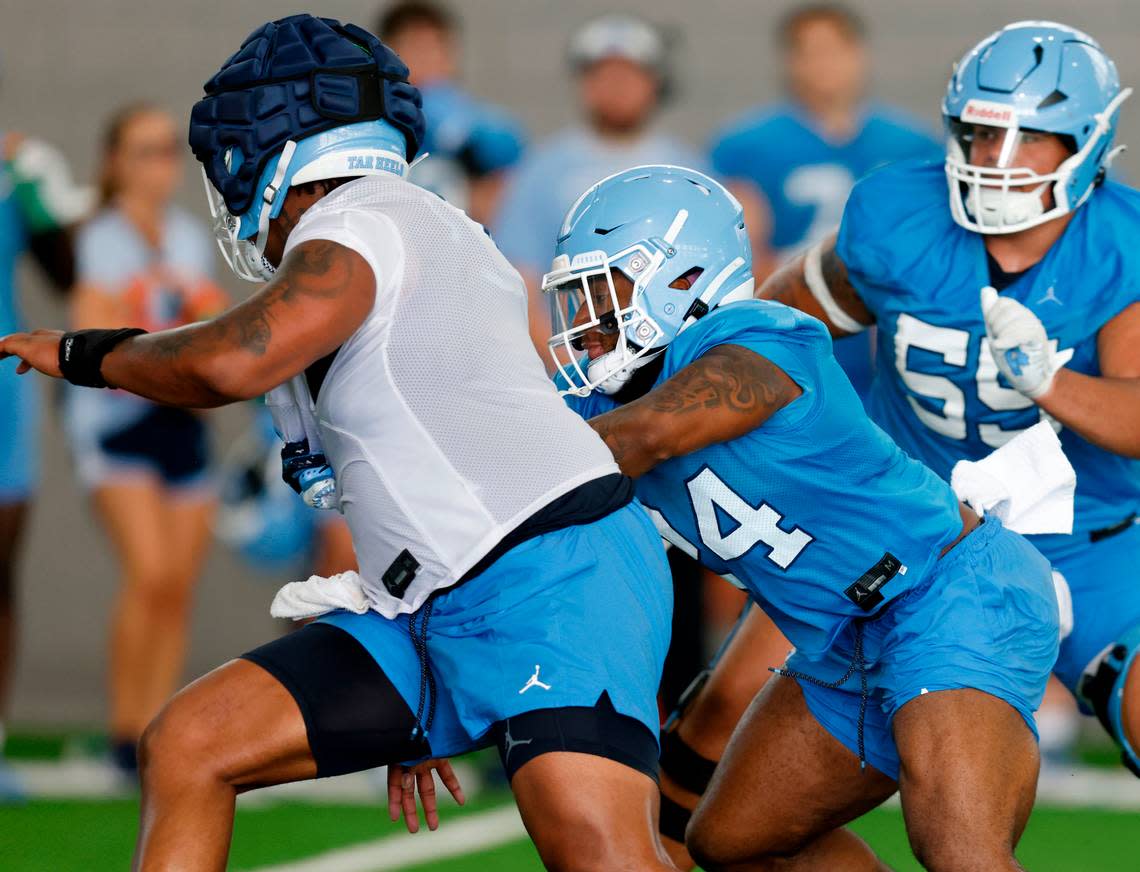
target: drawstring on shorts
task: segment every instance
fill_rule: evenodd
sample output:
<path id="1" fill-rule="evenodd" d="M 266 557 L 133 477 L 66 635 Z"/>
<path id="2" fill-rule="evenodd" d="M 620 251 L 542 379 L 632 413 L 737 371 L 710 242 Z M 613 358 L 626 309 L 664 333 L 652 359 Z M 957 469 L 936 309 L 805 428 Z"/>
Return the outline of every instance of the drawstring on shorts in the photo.
<path id="1" fill-rule="evenodd" d="M 428 627 L 434 605 L 434 599 L 429 599 L 425 606 L 418 612 L 409 615 L 409 633 L 421 667 L 421 673 L 418 708 L 411 736 L 413 740 L 427 740 L 434 718 L 436 702 L 436 685 L 434 675 L 431 669 L 427 645 Z M 425 704 L 427 709 L 426 721 L 424 720 Z"/>
<path id="2" fill-rule="evenodd" d="M 865 771 L 866 766 L 865 743 L 865 716 L 869 696 L 866 666 L 863 650 L 863 623 L 856 620 L 854 647 L 851 662 L 843 676 L 832 682 L 825 682 L 813 676 L 794 670 L 783 668 L 770 668 L 770 671 L 776 674 L 812 684 L 824 689 L 838 689 L 848 681 L 857 669 L 860 677 L 861 691 L 857 730 L 858 753 L 861 771 Z"/>

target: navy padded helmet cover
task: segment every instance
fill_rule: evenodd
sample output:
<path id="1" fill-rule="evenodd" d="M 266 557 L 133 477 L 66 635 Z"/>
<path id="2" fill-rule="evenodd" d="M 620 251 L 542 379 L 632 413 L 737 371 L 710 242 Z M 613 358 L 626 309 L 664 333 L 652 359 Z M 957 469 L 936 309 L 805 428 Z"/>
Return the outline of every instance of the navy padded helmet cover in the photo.
<path id="1" fill-rule="evenodd" d="M 408 69 L 396 54 L 370 33 L 354 25 L 300 13 L 268 23 L 254 31 L 204 86 L 206 96 L 192 107 L 188 143 L 233 215 L 242 215 L 253 205 L 256 185 L 268 161 L 291 139 L 298 140 L 348 123 L 383 119 L 405 134 L 407 161 L 414 159 L 425 133 L 421 94 L 407 81 Z M 240 150 L 241 161 L 234 170 L 226 167 L 229 150 Z"/>

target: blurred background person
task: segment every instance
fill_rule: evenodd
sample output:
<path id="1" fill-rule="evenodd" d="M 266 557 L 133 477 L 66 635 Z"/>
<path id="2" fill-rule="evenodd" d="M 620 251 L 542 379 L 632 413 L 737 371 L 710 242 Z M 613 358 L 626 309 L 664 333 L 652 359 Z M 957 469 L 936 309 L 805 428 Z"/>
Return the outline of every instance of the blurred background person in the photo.
<path id="1" fill-rule="evenodd" d="M 901 110 L 873 101 L 868 97 L 869 57 L 865 27 L 859 15 L 841 3 L 821 2 L 795 6 L 781 18 L 774 35 L 781 54 L 787 99 L 775 104 L 754 108 L 733 121 L 714 137 L 711 152 L 712 167 L 720 176 L 753 186 L 765 197 L 771 214 L 771 247 L 780 260 L 819 240 L 839 225 L 846 199 L 856 180 L 877 166 L 905 158 L 943 159 L 943 147 L 926 125 Z M 861 396 L 865 396 L 871 377 L 872 331 L 835 343 L 835 353 Z"/>
<path id="2" fill-rule="evenodd" d="M 694 148 L 656 130 L 652 126 L 671 88 L 666 37 L 658 27 L 634 15 L 610 14 L 591 19 L 572 35 L 567 56 L 575 81 L 581 122 L 557 132 L 531 150 L 510 174 L 497 220 L 492 226 L 495 243 L 521 274 L 529 289 L 532 337 L 544 361 L 549 361 L 550 319 L 538 288 L 542 276 L 550 267 L 560 226 L 570 205 L 594 182 L 631 166 L 654 163 L 668 163 L 703 169 L 707 163 Z"/>
<path id="3" fill-rule="evenodd" d="M 16 134 L 0 132 L 0 336 L 24 329 L 19 307 L 16 267 L 23 254 L 31 254 L 53 289 L 62 293 L 70 288 L 74 279 L 74 260 L 69 227 L 90 207 L 90 192 L 73 184 L 68 166 L 60 153 L 45 143 Z M 15 583 L 16 565 L 30 502 L 39 480 L 39 385 L 33 380 L 17 377 L 13 361 L 0 361 L 0 756 L 6 743 L 4 726 L 17 641 L 17 625 Z M 0 800 L 21 794 L 19 785 L 0 759 Z"/>
<path id="4" fill-rule="evenodd" d="M 427 127 L 423 149 L 429 156 L 412 170 L 412 180 L 467 212 L 474 220 L 487 226 L 494 219 L 506 170 L 520 159 L 524 145 L 524 133 L 518 121 L 500 108 L 475 98 L 457 84 L 460 64 L 460 22 L 447 6 L 427 0 L 409 0 L 386 7 L 378 19 L 377 34 L 409 67 L 410 81 L 421 90 Z"/>
<path id="5" fill-rule="evenodd" d="M 67 394 L 67 429 L 81 482 L 90 492 L 95 510 L 121 568 L 122 580 L 112 619 L 110 653 L 110 728 L 114 763 L 127 774 L 136 770 L 135 746 L 142 730 L 181 681 L 194 582 L 208 553 L 215 498 L 208 470 L 208 433 L 199 414 L 154 404 L 123 392 L 73 389 Z M 209 317 L 226 307 L 226 294 L 213 282 L 214 244 L 203 225 L 172 203 L 183 176 L 183 130 L 168 113 L 141 103 L 121 110 L 111 120 L 104 135 L 98 211 L 77 233 L 77 286 L 73 296 L 72 319 L 74 329 L 130 325 L 156 331 Z"/>

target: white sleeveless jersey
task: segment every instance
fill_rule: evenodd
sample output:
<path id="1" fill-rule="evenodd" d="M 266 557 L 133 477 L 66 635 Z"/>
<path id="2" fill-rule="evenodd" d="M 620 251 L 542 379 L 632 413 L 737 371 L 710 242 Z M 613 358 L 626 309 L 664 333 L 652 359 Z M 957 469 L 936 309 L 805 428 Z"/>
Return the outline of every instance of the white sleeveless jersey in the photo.
<path id="1" fill-rule="evenodd" d="M 619 471 L 605 443 L 560 398 L 529 338 L 524 283 L 479 225 L 438 197 L 396 176 L 369 176 L 339 187 L 308 210 L 288 238 L 286 252 L 305 241 L 325 238 L 355 250 L 372 266 L 377 284 L 374 309 L 339 351 L 319 391 L 314 415 L 324 449 L 336 475 L 340 505 L 348 523 L 371 607 L 388 617 L 417 610 L 433 591 L 454 584 L 510 532 L 540 509 L 581 484 Z"/>

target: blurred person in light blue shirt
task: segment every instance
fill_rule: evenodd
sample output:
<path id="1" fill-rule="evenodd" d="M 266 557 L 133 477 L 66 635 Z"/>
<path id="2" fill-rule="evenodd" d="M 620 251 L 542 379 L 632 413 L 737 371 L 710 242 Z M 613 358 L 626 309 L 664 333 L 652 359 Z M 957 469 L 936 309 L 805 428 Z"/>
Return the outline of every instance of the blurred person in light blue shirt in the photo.
<path id="1" fill-rule="evenodd" d="M 775 34 L 783 56 L 786 98 L 774 104 L 754 108 L 731 122 L 714 137 L 710 155 L 714 170 L 724 178 L 755 186 L 768 203 L 772 224 L 770 245 L 779 259 L 786 258 L 837 228 L 849 193 L 855 182 L 870 170 L 896 160 L 927 157 L 941 162 L 944 150 L 926 124 L 897 109 L 867 99 L 869 65 L 864 24 L 853 11 L 838 3 L 822 2 L 796 6 L 784 16 Z M 835 353 L 861 396 L 865 396 L 871 380 L 871 341 L 869 332 L 836 343 Z"/>
<path id="2" fill-rule="evenodd" d="M 426 129 L 422 151 L 430 155 L 413 169 L 410 178 L 468 213 L 475 221 L 485 224 L 492 222 L 502 190 L 505 171 L 521 157 L 525 143 L 524 131 L 518 120 L 501 108 L 474 97 L 458 84 L 460 27 L 457 18 L 447 7 L 429 0 L 403 0 L 385 8 L 378 19 L 377 34 L 409 66 L 410 80 L 422 92 Z"/>
<path id="3" fill-rule="evenodd" d="M 73 184 L 67 162 L 53 146 L 17 133 L 0 130 L 0 336 L 25 329 L 20 309 L 16 266 L 25 254 L 31 254 L 52 288 L 61 292 L 69 290 L 74 278 L 74 258 L 69 228 L 90 205 L 90 192 Z M 38 485 L 40 428 L 38 384 L 16 375 L 16 361 L 1 361 L 0 366 L 0 754 L 4 747 L 4 720 L 16 645 L 16 566 L 29 506 Z M 0 764 L 0 801 L 21 796 L 21 790 L 13 774 Z"/>
<path id="4" fill-rule="evenodd" d="M 655 131 L 651 126 L 670 87 L 666 38 L 658 28 L 636 16 L 612 14 L 590 20 L 572 36 L 568 57 L 575 77 L 582 121 L 556 133 L 529 152 L 510 175 L 492 235 L 501 251 L 522 275 L 529 289 L 532 336 L 544 360 L 548 360 L 549 318 L 537 288 L 542 275 L 549 269 L 563 217 L 582 191 L 603 178 L 627 168 L 644 164 L 674 164 L 703 169 L 707 161 L 693 148 L 672 137 Z"/>

